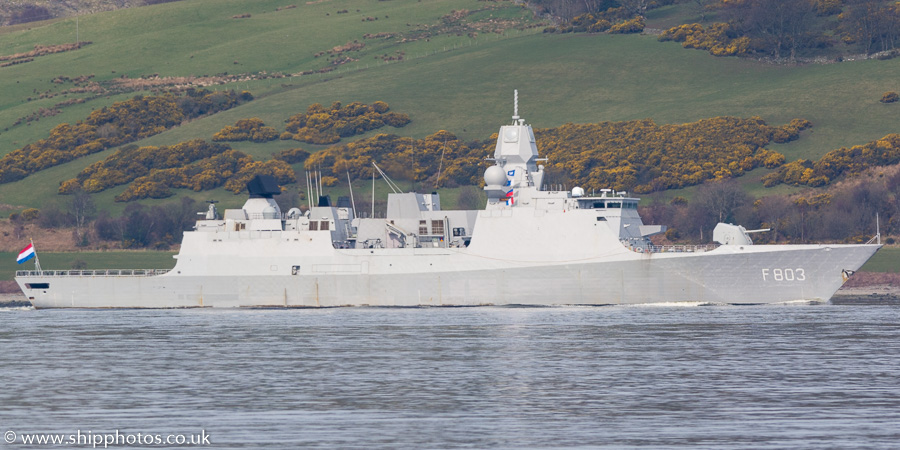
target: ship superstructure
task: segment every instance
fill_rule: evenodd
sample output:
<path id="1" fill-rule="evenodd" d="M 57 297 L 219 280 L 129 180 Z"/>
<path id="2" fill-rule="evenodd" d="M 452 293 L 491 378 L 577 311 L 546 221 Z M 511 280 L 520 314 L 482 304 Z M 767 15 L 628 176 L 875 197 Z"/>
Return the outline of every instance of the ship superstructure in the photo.
<path id="1" fill-rule="evenodd" d="M 609 189 L 587 196 L 582 188 L 552 190 L 544 185 L 544 173 L 532 130 L 516 113 L 511 124 L 501 127 L 493 158 L 484 175 L 487 204 L 483 210 L 442 210 L 438 194 L 389 193 L 386 218 L 357 218 L 350 206 L 334 206 L 326 199 L 304 212 L 297 208 L 282 212 L 273 197 L 281 191 L 272 178 L 260 177 L 248 184 L 250 197 L 241 209 L 226 210 L 221 218 L 213 205 L 192 231 L 185 232 L 175 267 L 171 270 L 19 271 L 15 279 L 36 308 L 80 307 L 97 308 L 403 306 L 475 305 L 595 305 L 676 302 L 768 303 L 798 300 L 827 301 L 847 278 L 877 251 L 880 245 L 753 245 L 748 231 L 737 225 L 719 224 L 713 234 L 718 246 L 654 246 L 649 237 L 665 231 L 665 226 L 645 225 L 637 212 L 638 199 Z"/>

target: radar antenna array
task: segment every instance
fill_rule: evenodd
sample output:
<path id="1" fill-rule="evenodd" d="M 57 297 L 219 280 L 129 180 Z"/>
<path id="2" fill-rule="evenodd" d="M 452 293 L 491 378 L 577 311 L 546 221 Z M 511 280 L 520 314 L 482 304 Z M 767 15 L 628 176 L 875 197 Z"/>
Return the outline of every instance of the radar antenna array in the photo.
<path id="1" fill-rule="evenodd" d="M 520 118 L 518 112 L 518 89 L 514 90 L 514 116 L 513 114 L 512 118 L 514 121 L 518 121 Z"/>

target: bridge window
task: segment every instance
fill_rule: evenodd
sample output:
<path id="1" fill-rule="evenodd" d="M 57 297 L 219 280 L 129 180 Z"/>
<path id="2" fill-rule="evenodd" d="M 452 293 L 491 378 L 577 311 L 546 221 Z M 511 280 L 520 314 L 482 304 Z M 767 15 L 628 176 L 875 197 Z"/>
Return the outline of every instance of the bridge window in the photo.
<path id="1" fill-rule="evenodd" d="M 622 203 L 620 202 L 608 202 L 607 205 L 608 208 L 620 208 L 622 207 Z"/>
<path id="2" fill-rule="evenodd" d="M 312 231 L 318 231 L 318 221 L 310 221 L 309 224 L 309 230 Z"/>
<path id="3" fill-rule="evenodd" d="M 432 220 L 432 234 L 435 235 L 443 235 L 444 233 L 444 224 L 443 220 Z"/>
<path id="4" fill-rule="evenodd" d="M 324 231 L 329 230 L 329 221 L 323 220 L 320 225 L 320 230 Z"/>
<path id="5" fill-rule="evenodd" d="M 420 236 L 429 234 L 428 233 L 427 222 L 426 220 L 420 220 L 419 223 L 419 231 L 418 233 Z"/>
<path id="6" fill-rule="evenodd" d="M 49 283 L 26 283 L 25 286 L 29 289 L 49 289 L 50 286 Z"/>
<path id="7" fill-rule="evenodd" d="M 601 201 L 599 202 L 594 202 L 593 204 L 593 208 L 596 209 L 606 208 L 605 202 Z"/>

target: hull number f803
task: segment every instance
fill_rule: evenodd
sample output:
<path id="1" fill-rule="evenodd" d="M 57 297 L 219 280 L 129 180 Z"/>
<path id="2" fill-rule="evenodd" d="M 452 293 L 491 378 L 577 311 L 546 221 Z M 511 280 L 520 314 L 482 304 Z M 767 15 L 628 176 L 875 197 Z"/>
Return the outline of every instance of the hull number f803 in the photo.
<path id="1" fill-rule="evenodd" d="M 766 268 L 762 268 L 762 276 L 764 281 L 806 281 L 805 270 L 802 268 L 798 268 L 794 269 L 788 268 L 783 269 L 779 268 L 772 269 Z"/>

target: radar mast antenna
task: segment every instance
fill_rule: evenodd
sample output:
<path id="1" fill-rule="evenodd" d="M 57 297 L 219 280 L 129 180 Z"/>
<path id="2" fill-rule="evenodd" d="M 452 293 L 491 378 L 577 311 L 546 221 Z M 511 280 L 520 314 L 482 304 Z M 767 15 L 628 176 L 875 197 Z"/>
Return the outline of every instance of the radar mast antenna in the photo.
<path id="1" fill-rule="evenodd" d="M 520 118 L 518 112 L 518 89 L 514 90 L 514 114 L 512 118 L 514 122 L 519 120 Z"/>

